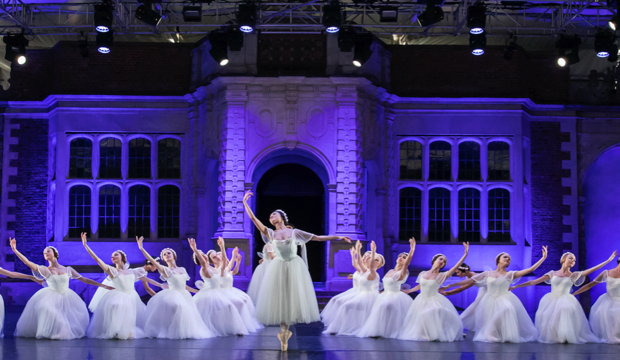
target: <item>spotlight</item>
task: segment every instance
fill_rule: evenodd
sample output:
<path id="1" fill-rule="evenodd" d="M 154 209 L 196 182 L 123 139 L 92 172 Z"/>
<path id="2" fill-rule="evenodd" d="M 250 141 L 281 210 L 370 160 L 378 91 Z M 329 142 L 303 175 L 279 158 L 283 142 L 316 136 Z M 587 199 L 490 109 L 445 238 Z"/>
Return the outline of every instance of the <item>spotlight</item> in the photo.
<path id="1" fill-rule="evenodd" d="M 95 5 L 94 20 L 96 32 L 109 32 L 112 26 L 113 22 L 113 6 L 111 2 L 105 1 L 104 3 L 99 5 Z"/>
<path id="2" fill-rule="evenodd" d="M 616 38 L 614 34 L 607 30 L 600 30 L 595 37 L 595 52 L 597 53 L 597 57 L 602 58 L 609 57 L 610 53 L 613 52 L 613 46 L 614 48 Z"/>
<path id="3" fill-rule="evenodd" d="M 227 47 L 227 34 L 221 33 L 212 32 L 209 36 L 209 41 L 211 45 L 211 49 L 209 51 L 210 54 L 217 63 L 221 66 L 225 66 L 229 63 Z"/>
<path id="4" fill-rule="evenodd" d="M 13 35 L 10 34 L 3 37 L 3 41 L 6 45 L 5 59 L 11 62 L 14 62 L 20 65 L 26 64 L 26 48 L 29 42 L 22 33 Z"/>
<path id="5" fill-rule="evenodd" d="M 98 51 L 103 54 L 107 54 L 110 53 L 112 45 L 113 45 L 113 35 L 114 31 L 110 30 L 109 32 L 102 33 L 98 33 L 96 37 L 96 40 Z"/>
<path id="6" fill-rule="evenodd" d="M 341 52 L 349 52 L 353 51 L 353 48 L 355 44 L 355 32 L 353 28 L 346 26 L 341 29 L 338 34 L 338 45 Z"/>
<path id="7" fill-rule="evenodd" d="M 240 31 L 239 27 L 233 26 L 228 30 L 227 35 L 227 44 L 230 51 L 241 51 L 242 48 L 244 43 L 244 37 L 243 32 Z"/>
<path id="8" fill-rule="evenodd" d="M 441 21 L 444 17 L 443 11 L 441 7 L 435 5 L 435 0 L 427 0 L 427 5 L 425 11 L 418 16 L 418 22 L 422 27 L 426 27 L 432 25 Z"/>
<path id="9" fill-rule="evenodd" d="M 183 18 L 184 22 L 201 22 L 202 14 L 202 6 L 203 5 L 200 4 L 196 5 L 189 5 L 183 6 L 182 15 L 183 13 Z"/>
<path id="10" fill-rule="evenodd" d="M 579 62 L 580 60 L 578 52 L 579 50 L 579 46 L 581 43 L 581 39 L 576 36 L 569 37 L 569 36 L 562 35 L 556 44 L 556 48 L 558 48 L 558 56 L 557 63 L 560 67 L 564 67 L 567 65 L 571 65 Z"/>
<path id="11" fill-rule="evenodd" d="M 373 42 L 372 34 L 368 33 L 361 33 L 355 35 L 355 44 L 353 61 L 353 65 L 357 67 L 361 67 L 371 57 L 372 53 L 371 46 Z"/>
<path id="12" fill-rule="evenodd" d="M 334 5 L 325 5 L 323 8 L 323 20 L 322 22 L 325 27 L 326 32 L 331 33 L 337 33 L 340 29 L 342 18 L 340 7 L 337 3 Z"/>
<path id="13" fill-rule="evenodd" d="M 387 7 L 380 10 L 380 22 L 397 22 L 398 18 L 398 8 L 394 7 Z"/>
<path id="14" fill-rule="evenodd" d="M 162 18 L 161 15 L 152 9 L 152 2 L 148 1 L 138 7 L 135 12 L 135 17 L 145 23 L 152 26 L 158 26 Z"/>
<path id="15" fill-rule="evenodd" d="M 620 18 L 617 14 L 612 17 L 612 18 L 608 23 L 609 27 L 614 31 L 616 31 L 619 23 Z"/>
<path id="16" fill-rule="evenodd" d="M 256 25 L 256 6 L 253 4 L 247 4 L 243 5 L 239 5 L 239 10 L 237 15 L 237 19 L 239 27 L 242 32 L 249 33 L 253 31 Z"/>
<path id="17" fill-rule="evenodd" d="M 483 34 L 486 22 L 486 7 L 481 4 L 477 4 L 468 7 L 467 12 L 467 25 L 470 29 L 470 34 Z"/>
<path id="18" fill-rule="evenodd" d="M 470 32 L 469 41 L 470 47 L 472 50 L 472 54 L 478 56 L 484 54 L 485 46 L 486 48 L 486 33 L 483 31 L 482 33 L 476 34 L 471 34 Z"/>

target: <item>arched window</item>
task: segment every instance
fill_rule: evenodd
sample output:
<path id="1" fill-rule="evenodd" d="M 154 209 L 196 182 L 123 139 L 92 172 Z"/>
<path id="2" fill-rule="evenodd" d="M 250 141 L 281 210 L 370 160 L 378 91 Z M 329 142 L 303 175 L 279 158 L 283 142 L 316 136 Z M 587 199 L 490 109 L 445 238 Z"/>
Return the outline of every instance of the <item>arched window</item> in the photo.
<path id="1" fill-rule="evenodd" d="M 459 241 L 480 242 L 480 191 L 473 188 L 466 188 L 459 191 L 458 205 L 459 215 L 459 236 L 458 234 Z"/>
<path id="2" fill-rule="evenodd" d="M 179 188 L 173 185 L 168 185 L 158 188 L 158 238 L 179 238 L 180 209 L 180 193 Z"/>
<path id="3" fill-rule="evenodd" d="M 450 242 L 451 238 L 450 221 L 450 191 L 444 188 L 434 188 L 429 191 L 429 227 L 428 240 L 432 242 Z"/>
<path id="4" fill-rule="evenodd" d="M 80 185 L 75 185 L 70 188 L 69 195 L 69 232 L 68 234 L 69 238 L 80 238 L 82 232 L 91 233 L 91 191 L 88 186 Z"/>
<path id="5" fill-rule="evenodd" d="M 70 178 L 76 178 L 81 179 L 88 178 L 92 178 L 92 140 L 85 138 L 75 138 L 70 143 L 69 175 Z"/>
<path id="6" fill-rule="evenodd" d="M 129 203 L 128 226 L 128 235 L 130 239 L 142 236 L 145 238 L 150 238 L 150 216 L 151 196 L 149 187 L 142 185 L 136 185 L 129 188 Z"/>
<path id="7" fill-rule="evenodd" d="M 508 143 L 500 141 L 493 141 L 488 144 L 488 180 L 510 180 L 510 147 Z"/>
<path id="8" fill-rule="evenodd" d="M 442 141 L 435 141 L 430 144 L 429 155 L 429 180 L 452 180 L 451 171 L 451 146 L 448 142 Z"/>
<path id="9" fill-rule="evenodd" d="M 415 141 L 405 141 L 400 144 L 400 179 L 415 180 L 422 180 L 422 143 Z"/>
<path id="10" fill-rule="evenodd" d="M 163 179 L 177 179 L 181 177 L 181 143 L 179 140 L 172 138 L 166 138 L 158 142 L 158 178 Z"/>
<path id="11" fill-rule="evenodd" d="M 399 193 L 399 239 L 402 240 L 408 239 L 412 237 L 419 239 L 421 230 L 421 201 L 422 197 L 421 190 L 411 187 L 401 189 Z"/>
<path id="12" fill-rule="evenodd" d="M 152 178 L 151 169 L 151 143 L 148 139 L 140 138 L 136 138 L 129 141 L 129 167 L 128 178 L 141 179 Z"/>
<path id="13" fill-rule="evenodd" d="M 492 242 L 511 242 L 510 229 L 510 193 L 507 189 L 495 188 L 497 189 L 490 190 L 488 194 L 488 204 L 489 232 L 487 241 Z"/>
<path id="14" fill-rule="evenodd" d="M 459 171 L 458 180 L 481 180 L 480 153 L 480 146 L 477 142 L 471 141 L 466 141 L 459 144 Z"/>
<path id="15" fill-rule="evenodd" d="M 99 216 L 98 235 L 100 239 L 118 239 L 121 235 L 120 219 L 121 205 L 121 192 L 119 187 L 112 185 L 105 185 L 100 188 L 99 193 Z"/>
<path id="16" fill-rule="evenodd" d="M 122 146 L 120 140 L 115 138 L 105 138 L 100 141 L 100 163 L 99 178 L 104 179 L 119 179 L 122 177 L 121 170 Z"/>

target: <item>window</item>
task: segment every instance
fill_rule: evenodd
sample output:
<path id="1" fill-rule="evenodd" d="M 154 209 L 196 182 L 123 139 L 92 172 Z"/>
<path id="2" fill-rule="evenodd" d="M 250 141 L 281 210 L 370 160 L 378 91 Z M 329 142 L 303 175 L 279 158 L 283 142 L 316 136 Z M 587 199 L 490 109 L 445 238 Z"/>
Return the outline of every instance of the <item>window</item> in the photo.
<path id="1" fill-rule="evenodd" d="M 82 232 L 85 232 L 91 235 L 91 190 L 88 186 L 80 185 L 75 185 L 70 188 L 69 195 L 69 232 L 68 234 L 69 238 L 80 238 Z"/>
<path id="2" fill-rule="evenodd" d="M 140 138 L 129 140 L 129 165 L 128 178 L 141 179 L 152 178 L 151 169 L 151 143 L 148 139 Z"/>
<path id="3" fill-rule="evenodd" d="M 422 143 L 415 141 L 405 141 L 400 144 L 400 179 L 422 180 Z"/>
<path id="4" fill-rule="evenodd" d="M 481 180 L 480 155 L 480 146 L 477 142 L 471 141 L 466 141 L 459 144 L 459 169 L 458 180 Z"/>
<path id="5" fill-rule="evenodd" d="M 100 188 L 99 193 L 99 217 L 98 234 L 99 238 L 112 239 L 118 239 L 121 235 L 120 219 L 121 201 L 121 196 L 120 187 L 113 185 L 105 185 Z"/>
<path id="6" fill-rule="evenodd" d="M 421 204 L 422 194 L 420 189 L 410 187 L 401 189 L 399 193 L 399 239 L 404 240 L 413 237 L 420 240 L 421 224 Z"/>
<path id="7" fill-rule="evenodd" d="M 69 173 L 70 178 L 84 179 L 85 178 L 92 178 L 92 140 L 85 138 L 76 138 L 71 141 L 70 146 Z"/>
<path id="8" fill-rule="evenodd" d="M 492 242 L 511 242 L 510 229 L 510 192 L 505 189 L 498 188 L 489 191 L 488 196 L 489 233 L 488 236 L 487 241 Z"/>
<path id="9" fill-rule="evenodd" d="M 118 179 L 122 178 L 121 169 L 122 147 L 121 140 L 114 138 L 105 138 L 100 141 L 100 163 L 99 178 L 104 179 Z"/>
<path id="10" fill-rule="evenodd" d="M 179 233 L 180 193 L 179 188 L 173 185 L 167 185 L 159 188 L 158 193 L 158 238 L 179 238 Z"/>
<path id="11" fill-rule="evenodd" d="M 500 141 L 493 141 L 488 144 L 488 180 L 498 180 L 503 181 L 510 180 L 510 147 L 508 143 Z"/>
<path id="12" fill-rule="evenodd" d="M 450 191 L 444 188 L 438 187 L 440 188 L 434 188 L 429 191 L 429 229 L 428 240 L 435 242 L 451 242 L 450 217 Z"/>
<path id="13" fill-rule="evenodd" d="M 151 195 L 149 187 L 142 185 L 135 185 L 129 188 L 129 203 L 128 226 L 128 233 L 129 239 L 142 236 L 145 238 L 150 238 L 150 215 Z"/>
<path id="14" fill-rule="evenodd" d="M 158 178 L 163 179 L 176 179 L 180 178 L 181 162 L 181 143 L 179 140 L 172 138 L 169 138 L 158 141 Z"/>
<path id="15" fill-rule="evenodd" d="M 459 213 L 459 233 L 458 237 L 460 242 L 480 242 L 480 191 L 473 188 L 466 188 L 459 191 L 458 207 Z"/>
<path id="16" fill-rule="evenodd" d="M 435 141 L 430 144 L 429 153 L 429 180 L 452 180 L 451 169 L 451 146 L 448 142 L 442 141 Z"/>

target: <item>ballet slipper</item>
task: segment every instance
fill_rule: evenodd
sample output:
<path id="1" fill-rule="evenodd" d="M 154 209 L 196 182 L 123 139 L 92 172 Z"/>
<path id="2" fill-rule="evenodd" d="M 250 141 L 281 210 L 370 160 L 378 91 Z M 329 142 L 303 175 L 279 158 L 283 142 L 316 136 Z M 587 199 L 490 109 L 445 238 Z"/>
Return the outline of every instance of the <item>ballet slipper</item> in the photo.
<path id="1" fill-rule="evenodd" d="M 288 349 L 288 342 L 291 336 L 292 336 L 292 332 L 288 330 L 282 330 L 277 336 L 281 343 L 281 351 L 287 351 Z"/>

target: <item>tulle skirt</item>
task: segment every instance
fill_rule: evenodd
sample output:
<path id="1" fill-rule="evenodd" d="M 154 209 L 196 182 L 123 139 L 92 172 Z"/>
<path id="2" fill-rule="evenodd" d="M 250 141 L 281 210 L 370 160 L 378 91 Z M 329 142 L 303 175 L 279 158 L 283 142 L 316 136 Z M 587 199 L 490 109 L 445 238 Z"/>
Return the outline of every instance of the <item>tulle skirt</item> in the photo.
<path id="1" fill-rule="evenodd" d="M 257 320 L 264 325 L 279 325 L 283 323 L 290 325 L 298 323 L 308 323 L 320 321 L 320 318 L 316 296 L 311 278 L 305 263 L 300 257 L 296 257 L 289 261 L 275 258 L 267 269 L 260 290 L 256 310 Z"/>
<path id="2" fill-rule="evenodd" d="M 539 333 L 538 341 L 545 343 L 563 343 L 580 344 L 588 342 L 600 342 L 600 340 L 593 334 L 581 305 L 573 295 L 569 294 L 558 296 L 552 293 L 547 293 L 540 301 L 539 305 L 535 318 L 535 323 Z"/>
<path id="3" fill-rule="evenodd" d="M 471 330 L 475 330 L 475 314 L 478 307 L 483 298 L 486 293 L 486 287 L 479 287 L 477 295 L 473 303 L 471 304 L 461 313 L 460 318 L 462 322 L 464 329 Z"/>
<path id="4" fill-rule="evenodd" d="M 263 259 L 263 262 L 257 266 L 252 275 L 252 277 L 248 288 L 247 293 L 251 298 L 255 305 L 257 304 L 260 288 L 264 278 L 266 271 L 272 260 Z"/>
<path id="5" fill-rule="evenodd" d="M 97 305 L 89 326 L 87 332 L 87 336 L 91 338 L 108 339 L 116 338 L 117 339 L 134 339 L 146 337 L 143 330 L 146 320 L 146 307 L 141 300 L 137 292 L 127 293 L 117 290 L 110 290 L 100 300 Z"/>
<path id="6" fill-rule="evenodd" d="M 404 323 L 405 317 L 413 301 L 410 296 L 400 291 L 396 292 L 388 292 L 386 291 L 378 296 L 370 314 L 362 327 L 356 335 L 359 337 L 373 337 L 396 338 L 400 335 Z"/>
<path id="7" fill-rule="evenodd" d="M 44 288 L 35 293 L 28 302 L 21 316 L 18 321 L 15 332 L 15 336 L 24 337 L 31 337 L 64 340 L 76 339 L 84 337 L 89 323 L 89 314 L 85 303 L 73 290 L 68 289 L 62 294 L 49 288 Z"/>
<path id="8" fill-rule="evenodd" d="M 413 302 L 408 311 L 401 334 L 399 338 L 405 340 L 428 341 L 453 342 L 463 339 L 463 326 L 458 313 L 450 301 L 444 296 L 440 294 L 434 294 L 431 296 L 418 295 Z"/>
<path id="9" fill-rule="evenodd" d="M 0 294 L 0 337 L 3 337 L 4 335 L 4 322 L 5 310 L 3 298 Z"/>
<path id="10" fill-rule="evenodd" d="M 604 342 L 615 344 L 620 344 L 620 298 L 614 299 L 606 293 L 599 297 L 593 306 L 590 313 L 590 323 L 594 334 Z"/>
<path id="11" fill-rule="evenodd" d="M 233 287 L 229 288 L 219 289 L 223 294 L 236 308 L 241 318 L 246 329 L 251 333 L 255 332 L 263 328 L 262 324 L 256 319 L 255 312 L 255 308 L 252 300 L 245 292 Z"/>
<path id="12" fill-rule="evenodd" d="M 324 308 L 320 313 L 321 319 L 325 326 L 329 326 L 333 321 L 338 316 L 343 304 L 353 298 L 358 294 L 358 290 L 355 288 L 351 288 L 331 298 Z"/>
<path id="13" fill-rule="evenodd" d="M 475 321 L 475 332 L 474 341 L 487 342 L 511 342 L 516 343 L 536 341 L 538 335 L 538 331 L 526 311 L 520 300 L 511 292 L 498 296 L 494 296 L 488 293 L 484 296 L 476 310 Z"/>
<path id="14" fill-rule="evenodd" d="M 246 327 L 242 318 L 237 308 L 225 295 L 222 289 L 201 289 L 198 293 L 193 296 L 193 300 L 204 322 L 211 332 L 217 336 L 237 335 L 241 334 L 246 335 L 250 333 Z"/>
<path id="15" fill-rule="evenodd" d="M 360 330 L 372 312 L 373 306 L 379 296 L 378 291 L 364 291 L 356 292 L 345 301 L 340 304 L 339 309 L 335 312 L 335 316 L 332 321 L 324 332 L 326 334 L 349 335 L 356 335 Z"/>
<path id="16" fill-rule="evenodd" d="M 215 336 L 206 326 L 189 292 L 185 290 L 181 291 L 169 289 L 164 289 L 159 292 L 149 300 L 147 307 L 147 317 L 144 329 L 147 337 L 174 339 L 202 339 Z"/>

